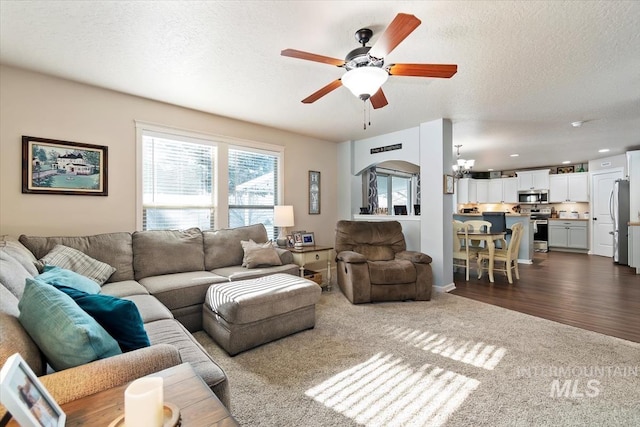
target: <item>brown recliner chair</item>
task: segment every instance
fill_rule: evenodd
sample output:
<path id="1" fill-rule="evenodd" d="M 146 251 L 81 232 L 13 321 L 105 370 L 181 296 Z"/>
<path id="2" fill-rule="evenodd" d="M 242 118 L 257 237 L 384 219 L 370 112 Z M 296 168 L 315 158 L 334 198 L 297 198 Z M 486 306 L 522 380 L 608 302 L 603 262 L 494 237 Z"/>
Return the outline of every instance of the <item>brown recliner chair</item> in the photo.
<path id="1" fill-rule="evenodd" d="M 384 301 L 412 300 L 430 300 L 433 282 L 433 278 L 431 266 L 432 258 L 424 253 L 413 251 L 407 251 L 401 224 L 396 221 L 375 222 L 342 220 L 337 223 L 335 244 L 337 269 L 337 281 L 343 293 L 353 304 Z"/>

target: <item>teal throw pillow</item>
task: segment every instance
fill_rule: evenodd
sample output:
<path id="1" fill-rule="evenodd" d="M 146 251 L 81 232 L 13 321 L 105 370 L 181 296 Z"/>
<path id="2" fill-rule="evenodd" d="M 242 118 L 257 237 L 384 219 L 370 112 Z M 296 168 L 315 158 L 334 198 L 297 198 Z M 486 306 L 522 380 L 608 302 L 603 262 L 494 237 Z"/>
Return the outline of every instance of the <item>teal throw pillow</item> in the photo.
<path id="1" fill-rule="evenodd" d="M 93 280 L 70 270 L 51 265 L 44 265 L 44 272 L 36 277 L 37 279 L 54 286 L 66 286 L 91 294 L 96 294 L 100 293 L 101 289 L 100 285 Z"/>
<path id="2" fill-rule="evenodd" d="M 144 327 L 143 321 L 136 305 L 131 301 L 107 295 L 90 294 L 70 287 L 56 285 L 56 288 L 68 295 L 86 312 L 96 320 L 119 344 L 122 351 L 126 352 L 137 349 L 150 346 L 150 342 Z"/>
<path id="3" fill-rule="evenodd" d="M 56 370 L 62 370 L 91 362 L 95 360 L 121 354 L 117 341 L 108 334 L 102 326 L 75 303 L 72 298 L 54 287 L 36 279 L 27 278 L 24 292 L 18 306 L 20 312 L 19 321 L 45 355 L 50 365 Z"/>

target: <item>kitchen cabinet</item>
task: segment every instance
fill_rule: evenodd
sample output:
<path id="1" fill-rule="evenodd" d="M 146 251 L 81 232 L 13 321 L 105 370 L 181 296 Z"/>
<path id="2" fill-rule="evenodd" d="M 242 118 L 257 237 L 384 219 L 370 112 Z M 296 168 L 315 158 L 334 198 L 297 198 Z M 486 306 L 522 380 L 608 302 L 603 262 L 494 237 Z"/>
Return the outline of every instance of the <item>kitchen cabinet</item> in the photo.
<path id="1" fill-rule="evenodd" d="M 588 236 L 587 227 L 588 221 L 570 220 L 549 220 L 548 227 L 548 246 L 551 248 L 558 248 L 571 249 L 588 250 Z"/>
<path id="2" fill-rule="evenodd" d="M 516 173 L 518 181 L 518 190 L 548 189 L 549 189 L 549 169 L 545 169 L 543 170 L 521 171 L 517 171 Z"/>
<path id="3" fill-rule="evenodd" d="M 588 173 L 583 173 L 562 174 L 552 175 L 549 178 L 549 197 L 551 203 L 576 202 L 589 202 L 588 185 Z"/>
<path id="4" fill-rule="evenodd" d="M 517 178 L 501 178 L 499 179 L 490 179 L 488 185 L 488 196 L 485 202 L 492 203 L 518 203 L 517 192 Z"/>
<path id="5" fill-rule="evenodd" d="M 488 192 L 488 188 L 489 180 L 483 179 L 479 179 L 481 180 L 476 180 L 476 202 L 479 203 L 483 203 L 487 201 L 489 197 Z"/>
<path id="6" fill-rule="evenodd" d="M 477 191 L 476 180 L 469 178 L 462 178 L 457 180 L 457 203 L 462 204 L 473 203 L 477 203 Z"/>

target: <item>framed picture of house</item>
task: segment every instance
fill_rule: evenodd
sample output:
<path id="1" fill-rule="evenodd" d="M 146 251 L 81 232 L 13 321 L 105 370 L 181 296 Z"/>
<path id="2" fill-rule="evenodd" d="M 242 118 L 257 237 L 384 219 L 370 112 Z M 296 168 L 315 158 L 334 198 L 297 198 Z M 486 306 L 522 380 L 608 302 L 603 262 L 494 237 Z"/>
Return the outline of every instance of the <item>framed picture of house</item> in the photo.
<path id="1" fill-rule="evenodd" d="M 320 192 L 320 182 L 321 173 L 318 171 L 309 171 L 309 214 L 320 214 L 321 205 Z"/>
<path id="2" fill-rule="evenodd" d="M 107 196 L 108 184 L 107 176 L 108 170 L 108 148 L 103 146 L 33 137 L 22 136 L 22 193 L 82 195 Z"/>

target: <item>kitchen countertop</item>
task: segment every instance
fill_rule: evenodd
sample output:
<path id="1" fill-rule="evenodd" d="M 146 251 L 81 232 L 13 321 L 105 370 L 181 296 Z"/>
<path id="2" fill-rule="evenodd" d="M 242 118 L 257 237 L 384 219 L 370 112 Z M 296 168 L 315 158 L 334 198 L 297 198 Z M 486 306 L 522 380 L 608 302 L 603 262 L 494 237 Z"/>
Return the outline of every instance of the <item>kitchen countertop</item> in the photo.
<path id="1" fill-rule="evenodd" d="M 589 218 L 549 218 L 549 221 L 589 221 Z"/>
<path id="2" fill-rule="evenodd" d="M 454 215 L 464 216 L 481 217 L 483 213 L 454 213 Z M 528 217 L 531 215 L 527 214 L 509 213 L 505 213 L 507 214 L 504 216 L 513 217 Z"/>
<path id="3" fill-rule="evenodd" d="M 628 225 L 631 226 L 640 226 L 640 222 L 628 222 Z"/>

